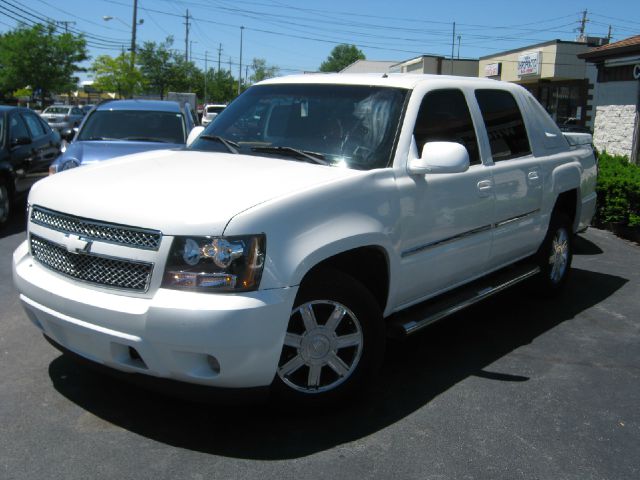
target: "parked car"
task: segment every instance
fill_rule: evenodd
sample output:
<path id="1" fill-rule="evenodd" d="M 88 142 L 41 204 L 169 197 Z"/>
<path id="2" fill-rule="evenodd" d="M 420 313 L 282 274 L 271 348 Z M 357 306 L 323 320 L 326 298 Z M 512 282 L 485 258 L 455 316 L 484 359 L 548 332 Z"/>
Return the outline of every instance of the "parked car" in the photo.
<path id="1" fill-rule="evenodd" d="M 203 112 L 202 118 L 201 122 L 202 126 L 206 126 L 214 120 L 218 114 L 222 112 L 226 108 L 227 104 L 210 104 L 205 106 Z"/>
<path id="2" fill-rule="evenodd" d="M 63 137 L 70 142 L 61 156 L 52 163 L 49 172 L 53 174 L 60 171 L 120 156 L 144 151 L 184 147 L 189 133 L 194 126 L 192 116 L 175 101 L 125 100 L 115 100 L 101 103 L 89 113 L 77 132 L 69 131 L 63 132 Z"/>
<path id="3" fill-rule="evenodd" d="M 48 107 L 41 113 L 41 117 L 48 123 L 51 128 L 60 131 L 64 129 L 74 128 L 79 126 L 83 119 L 84 113 L 81 108 L 75 106 L 65 105 L 53 105 Z"/>
<path id="4" fill-rule="evenodd" d="M 588 227 L 595 210 L 597 169 L 594 151 L 588 143 L 567 142 L 575 133 L 562 133 L 533 95 L 518 85 L 485 79 L 431 75 L 335 75 L 281 77 L 256 84 L 232 102 L 189 148 L 179 151 L 151 152 L 46 178 L 31 189 L 27 240 L 13 253 L 14 279 L 29 320 L 57 346 L 115 370 L 220 388 L 271 391 L 276 401 L 314 405 L 342 401 L 374 381 L 385 352 L 385 335 L 408 335 L 507 288 L 527 281 L 535 301 L 560 293 L 570 278 L 573 234 Z"/>
<path id="5" fill-rule="evenodd" d="M 46 175 L 49 164 L 60 154 L 61 140 L 59 133 L 51 129 L 36 113 L 29 109 L 18 107 L 0 106 L 0 229 L 7 221 L 10 214 L 15 196 L 28 190 L 35 181 Z"/>

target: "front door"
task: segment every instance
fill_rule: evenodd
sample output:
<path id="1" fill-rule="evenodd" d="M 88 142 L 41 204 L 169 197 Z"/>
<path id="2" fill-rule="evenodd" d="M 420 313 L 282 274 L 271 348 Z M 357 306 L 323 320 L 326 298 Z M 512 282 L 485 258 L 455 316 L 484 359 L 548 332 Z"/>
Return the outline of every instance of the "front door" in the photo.
<path id="1" fill-rule="evenodd" d="M 413 303 L 454 287 L 480 275 L 486 267 L 491 245 L 494 208 L 491 171 L 480 159 L 476 133 L 464 93 L 456 88 L 429 91 L 423 98 L 414 129 L 414 137 L 418 153 L 426 142 L 443 141 L 460 143 L 468 149 L 471 166 L 466 172 L 451 174 L 429 174 L 398 179 L 403 213 L 401 220 L 402 235 L 400 288 L 397 292 L 398 303 L 402 305 Z"/>

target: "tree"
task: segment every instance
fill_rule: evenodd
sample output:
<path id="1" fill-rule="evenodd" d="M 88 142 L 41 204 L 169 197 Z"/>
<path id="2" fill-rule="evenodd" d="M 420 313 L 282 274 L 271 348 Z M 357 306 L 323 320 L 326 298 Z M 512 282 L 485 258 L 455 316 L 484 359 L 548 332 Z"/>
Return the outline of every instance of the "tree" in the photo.
<path id="1" fill-rule="evenodd" d="M 145 87 L 160 95 L 163 100 L 171 81 L 174 71 L 174 55 L 171 50 L 173 42 L 173 37 L 169 36 L 163 43 L 149 42 L 145 42 L 137 54 L 137 60 Z"/>
<path id="2" fill-rule="evenodd" d="M 354 45 L 342 44 L 335 46 L 326 60 L 322 63 L 319 69 L 322 72 L 338 72 L 345 68 L 349 65 L 358 60 L 363 60 L 366 58 L 363 52 Z"/>
<path id="3" fill-rule="evenodd" d="M 114 58 L 107 55 L 102 55 L 96 58 L 91 68 L 94 73 L 94 86 L 101 90 L 109 92 L 116 92 L 122 98 L 130 98 L 135 94 L 140 92 L 142 88 L 142 75 L 139 69 L 134 65 L 132 65 L 130 53 L 123 53 L 119 56 Z"/>
<path id="4" fill-rule="evenodd" d="M 279 67 L 275 66 L 267 66 L 266 60 L 261 58 L 253 58 L 253 60 L 250 68 L 252 69 L 253 73 L 250 79 L 251 83 L 256 83 L 260 81 L 278 76 L 280 71 Z"/>
<path id="5" fill-rule="evenodd" d="M 55 26 L 38 24 L 30 27 L 21 26 L 0 36 L 0 91 L 6 94 L 29 86 L 42 102 L 53 92 L 65 92 L 76 88 L 78 80 L 74 73 L 84 70 L 77 64 L 87 59 L 86 42 L 82 35 L 78 36 L 69 33 L 57 34 Z"/>

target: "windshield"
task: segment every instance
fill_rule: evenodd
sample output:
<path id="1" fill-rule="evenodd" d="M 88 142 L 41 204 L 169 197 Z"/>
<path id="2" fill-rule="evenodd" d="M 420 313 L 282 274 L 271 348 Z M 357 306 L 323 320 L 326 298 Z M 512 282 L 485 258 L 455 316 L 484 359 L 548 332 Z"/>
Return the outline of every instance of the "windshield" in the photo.
<path id="1" fill-rule="evenodd" d="M 395 88 L 354 85 L 280 84 L 252 87 L 219 114 L 215 122 L 211 123 L 200 138 L 191 145 L 191 150 L 228 151 L 222 143 L 208 138 L 214 136 L 223 138 L 238 145 L 239 153 L 257 155 L 281 156 L 291 160 L 291 154 L 275 147 L 285 147 L 319 155 L 330 165 L 347 167 L 365 170 L 386 167 L 390 162 L 394 143 L 407 91 Z"/>
<path id="2" fill-rule="evenodd" d="M 78 136 L 78 140 L 119 140 L 142 141 L 169 143 L 185 143 L 185 132 L 181 114 L 173 112 L 118 110 L 94 111 L 87 119 Z"/>
<path id="3" fill-rule="evenodd" d="M 63 107 L 57 106 L 59 107 L 49 107 L 44 110 L 43 113 L 50 114 L 65 114 L 65 115 L 69 113 L 69 107 Z"/>

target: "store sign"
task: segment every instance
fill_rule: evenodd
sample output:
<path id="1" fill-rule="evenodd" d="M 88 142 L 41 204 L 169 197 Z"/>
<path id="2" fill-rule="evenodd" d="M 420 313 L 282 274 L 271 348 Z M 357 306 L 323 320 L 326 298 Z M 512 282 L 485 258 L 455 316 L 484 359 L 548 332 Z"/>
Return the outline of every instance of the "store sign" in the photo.
<path id="1" fill-rule="evenodd" d="M 529 52 L 523 54 L 518 57 L 518 61 L 517 72 L 519 76 L 530 75 L 540 75 L 540 52 Z"/>
<path id="2" fill-rule="evenodd" d="M 494 64 L 489 64 L 485 65 L 484 75 L 487 77 L 499 76 L 501 73 L 501 63 L 492 63 Z"/>
<path id="3" fill-rule="evenodd" d="M 640 79 L 640 64 L 636 64 L 634 67 L 633 72 L 634 79 Z"/>

